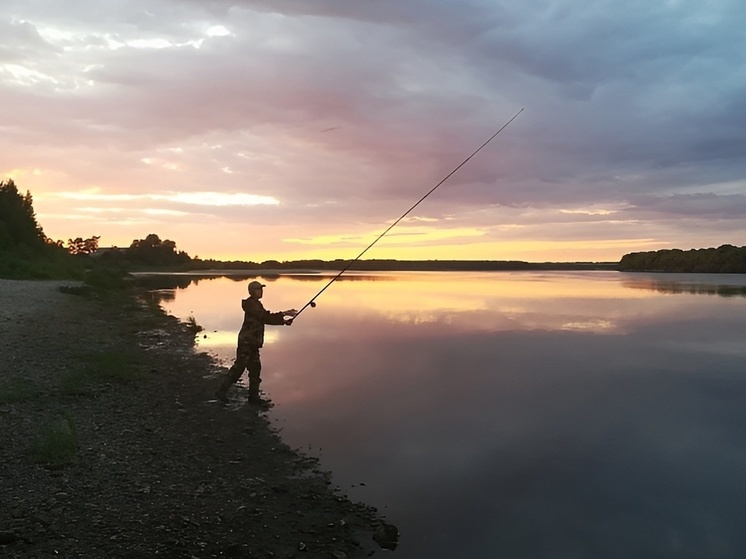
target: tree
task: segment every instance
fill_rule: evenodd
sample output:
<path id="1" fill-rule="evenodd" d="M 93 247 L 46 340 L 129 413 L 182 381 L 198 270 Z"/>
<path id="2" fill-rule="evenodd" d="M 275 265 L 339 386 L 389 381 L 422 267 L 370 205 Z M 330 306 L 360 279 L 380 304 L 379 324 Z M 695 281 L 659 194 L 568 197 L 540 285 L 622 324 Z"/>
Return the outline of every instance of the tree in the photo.
<path id="1" fill-rule="evenodd" d="M 90 255 L 98 250 L 98 242 L 101 236 L 94 236 L 87 239 L 83 239 L 79 237 L 75 239 L 69 239 L 67 242 L 67 250 L 70 254 L 77 255 Z"/>
<path id="2" fill-rule="evenodd" d="M 27 191 L 25 195 L 21 195 L 13 180 L 0 181 L 0 250 L 12 250 L 28 248 L 35 249 L 41 249 L 46 243 L 47 239 L 37 221 L 33 207 L 32 195 Z"/>
<path id="3" fill-rule="evenodd" d="M 83 271 L 79 261 L 68 254 L 61 241 L 53 241 L 46 236 L 37 221 L 30 192 L 21 194 L 12 179 L 0 182 L 0 277 L 21 279 L 54 278 L 63 278 L 80 277 Z"/>
<path id="4" fill-rule="evenodd" d="M 192 260 L 186 252 L 176 250 L 176 242 L 169 240 L 161 240 L 157 234 L 148 234 L 145 239 L 134 240 L 127 250 L 127 259 L 133 262 L 148 265 L 170 265 L 186 263 Z"/>

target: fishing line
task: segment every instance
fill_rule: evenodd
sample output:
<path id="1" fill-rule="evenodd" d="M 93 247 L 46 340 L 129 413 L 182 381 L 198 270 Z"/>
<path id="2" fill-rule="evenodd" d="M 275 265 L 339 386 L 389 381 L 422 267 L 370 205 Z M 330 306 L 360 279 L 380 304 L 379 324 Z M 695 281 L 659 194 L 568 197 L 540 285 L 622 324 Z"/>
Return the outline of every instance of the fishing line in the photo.
<path id="1" fill-rule="evenodd" d="M 359 259 L 382 238 L 413 210 L 453 175 L 509 125 L 525 109 L 523 107 L 487 140 L 441 180 L 380 234 L 361 252 L 353 259 L 318 292 L 302 307 L 290 322 L 296 318 L 308 307 L 316 307 L 315 300 L 352 266 Z"/>

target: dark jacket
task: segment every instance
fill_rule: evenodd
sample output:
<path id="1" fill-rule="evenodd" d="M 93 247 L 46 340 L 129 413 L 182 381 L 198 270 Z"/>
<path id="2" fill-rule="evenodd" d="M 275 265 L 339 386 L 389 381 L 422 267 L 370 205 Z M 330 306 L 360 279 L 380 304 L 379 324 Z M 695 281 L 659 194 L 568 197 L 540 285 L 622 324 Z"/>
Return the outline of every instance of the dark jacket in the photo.
<path id="1" fill-rule="evenodd" d="M 238 336 L 238 344 L 259 348 L 263 346 L 264 338 L 265 324 L 274 325 L 284 325 L 284 317 L 282 312 L 271 313 L 264 308 L 260 300 L 250 296 L 249 298 L 242 300 L 242 307 L 245 313 L 243 323 Z"/>

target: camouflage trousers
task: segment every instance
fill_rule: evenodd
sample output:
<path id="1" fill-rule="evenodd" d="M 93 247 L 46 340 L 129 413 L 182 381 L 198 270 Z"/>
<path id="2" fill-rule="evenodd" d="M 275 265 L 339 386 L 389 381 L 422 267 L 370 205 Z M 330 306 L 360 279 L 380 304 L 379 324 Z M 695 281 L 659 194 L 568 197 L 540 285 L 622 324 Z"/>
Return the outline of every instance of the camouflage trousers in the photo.
<path id="1" fill-rule="evenodd" d="M 250 396 L 258 396 L 259 390 L 261 368 L 260 353 L 258 347 L 246 345 L 239 342 L 235 361 L 229 370 L 222 386 L 223 390 L 225 390 L 232 385 L 237 382 L 245 370 L 248 369 L 249 387 L 249 392 Z"/>

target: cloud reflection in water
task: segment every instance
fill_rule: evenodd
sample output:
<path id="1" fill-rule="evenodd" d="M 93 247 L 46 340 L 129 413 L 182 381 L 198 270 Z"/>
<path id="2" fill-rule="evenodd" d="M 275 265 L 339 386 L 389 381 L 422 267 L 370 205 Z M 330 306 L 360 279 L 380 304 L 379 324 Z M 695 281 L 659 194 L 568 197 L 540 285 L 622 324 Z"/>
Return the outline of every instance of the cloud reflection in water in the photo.
<path id="1" fill-rule="evenodd" d="M 379 506 L 403 531 L 398 557 L 737 557 L 746 553 L 741 527 L 746 519 L 746 455 L 742 442 L 746 437 L 744 353 L 722 349 L 742 346 L 746 300 L 626 287 L 621 274 L 522 274 L 408 275 L 402 281 L 339 283 L 291 328 L 277 328 L 277 341 L 263 352 L 266 388 L 277 404 L 274 415 L 282 421 L 284 439 L 299 447 L 323 448 L 323 463 L 334 470 L 336 481 L 354 497 Z M 216 280 L 179 293 L 169 308 L 178 316 L 188 309 L 208 328 L 235 332 L 240 325 L 239 293 Z M 292 307 L 313 295 L 318 286 L 279 280 L 264 296 L 269 309 Z"/>

